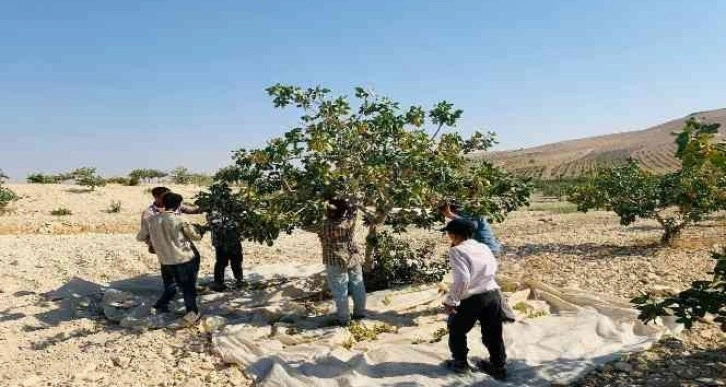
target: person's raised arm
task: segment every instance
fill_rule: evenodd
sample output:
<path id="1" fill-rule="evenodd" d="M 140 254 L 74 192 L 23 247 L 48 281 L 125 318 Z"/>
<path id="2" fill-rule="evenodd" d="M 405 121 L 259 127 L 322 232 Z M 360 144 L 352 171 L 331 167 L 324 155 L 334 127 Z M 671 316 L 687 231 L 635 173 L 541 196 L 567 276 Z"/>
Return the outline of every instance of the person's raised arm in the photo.
<path id="1" fill-rule="evenodd" d="M 357 223 L 357 211 L 351 211 L 345 215 L 345 217 L 341 224 L 344 228 L 346 228 L 350 229 L 354 231 Z"/>
<path id="2" fill-rule="evenodd" d="M 187 222 L 183 222 L 181 226 L 182 233 L 190 240 L 193 241 L 198 241 L 202 239 L 201 233 L 197 231 L 197 227 Z"/>
<path id="3" fill-rule="evenodd" d="M 180 213 L 185 214 L 201 214 L 202 212 L 200 207 L 185 204 L 181 204 L 179 208 Z"/>
<path id="4" fill-rule="evenodd" d="M 442 209 L 442 215 L 447 219 L 448 219 L 452 220 L 461 218 L 461 216 L 457 214 L 452 211 L 449 204 L 446 204 Z"/>

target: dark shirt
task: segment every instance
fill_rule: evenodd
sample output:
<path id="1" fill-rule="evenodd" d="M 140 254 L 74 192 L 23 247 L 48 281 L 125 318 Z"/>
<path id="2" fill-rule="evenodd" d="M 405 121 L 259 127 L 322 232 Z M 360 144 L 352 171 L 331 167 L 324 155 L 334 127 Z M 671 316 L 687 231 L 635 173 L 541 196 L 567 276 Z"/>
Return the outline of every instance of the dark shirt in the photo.
<path id="1" fill-rule="evenodd" d="M 212 245 L 218 248 L 234 248 L 239 246 L 241 233 L 237 224 L 232 218 L 216 211 L 212 211 L 207 214 L 207 218 L 211 233 Z"/>

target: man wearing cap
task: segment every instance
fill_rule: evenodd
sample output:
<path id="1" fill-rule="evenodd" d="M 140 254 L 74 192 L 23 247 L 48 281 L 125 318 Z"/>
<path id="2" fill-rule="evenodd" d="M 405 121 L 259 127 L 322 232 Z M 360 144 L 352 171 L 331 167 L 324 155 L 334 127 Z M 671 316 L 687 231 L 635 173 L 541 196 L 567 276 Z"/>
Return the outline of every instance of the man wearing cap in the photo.
<path id="1" fill-rule="evenodd" d="M 477 367 L 498 380 L 504 380 L 506 376 L 506 354 L 502 334 L 501 295 L 495 277 L 497 270 L 496 259 L 488 247 L 472 238 L 475 228 L 472 222 L 459 218 L 449 222 L 444 229 L 452 243 L 448 254 L 453 276 L 451 287 L 444 301 L 444 311 L 448 316 L 447 325 L 449 333 L 449 347 L 453 357 L 446 365 L 456 373 L 464 373 L 469 371 L 467 339 L 467 334 L 479 320 L 483 343 L 490 355 L 489 361 L 482 360 L 477 363 Z"/>

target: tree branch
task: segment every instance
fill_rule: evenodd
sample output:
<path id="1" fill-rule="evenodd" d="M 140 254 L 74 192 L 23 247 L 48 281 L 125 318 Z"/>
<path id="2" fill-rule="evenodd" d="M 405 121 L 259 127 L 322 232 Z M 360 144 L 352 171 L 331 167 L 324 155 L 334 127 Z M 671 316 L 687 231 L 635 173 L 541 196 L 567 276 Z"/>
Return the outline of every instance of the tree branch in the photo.
<path id="1" fill-rule="evenodd" d="M 437 136 L 443 127 L 443 123 L 440 123 L 438 127 L 434 134 L 432 135 L 431 140 L 434 140 Z"/>

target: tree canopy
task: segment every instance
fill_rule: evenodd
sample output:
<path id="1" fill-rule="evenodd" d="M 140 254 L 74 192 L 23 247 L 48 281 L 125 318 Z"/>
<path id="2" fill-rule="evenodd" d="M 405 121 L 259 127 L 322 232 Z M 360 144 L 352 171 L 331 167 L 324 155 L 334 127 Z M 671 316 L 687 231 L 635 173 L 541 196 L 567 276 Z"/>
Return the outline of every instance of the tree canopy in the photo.
<path id="1" fill-rule="evenodd" d="M 232 165 L 219 171 L 209 191 L 201 195 L 198 202 L 203 207 L 223 206 L 218 198 L 232 201 L 237 221 L 248 230 L 244 238 L 271 245 L 281 232 L 290 232 L 295 226 L 319 224 L 322 220 L 326 201 L 334 198 L 346 200 L 359 209 L 369 230 L 368 246 L 373 247 L 380 228 L 387 223 L 400 232 L 410 225 L 430 227 L 441 218 L 435 208 L 444 200 L 457 199 L 470 215 L 486 215 L 500 221 L 509 212 L 527 203 L 530 185 L 487 162 L 473 163 L 464 154 L 488 149 L 494 142 L 492 134 L 476 132 L 468 139 L 447 130 L 455 126 L 463 112 L 444 100 L 427 110 L 420 106 L 402 107 L 399 103 L 361 88 L 355 88 L 354 103 L 344 96 L 332 96 L 330 90 L 321 87 L 303 88 L 278 84 L 267 89 L 275 107 L 282 108 L 294 107 L 302 111 L 300 123 L 279 137 L 269 141 L 265 147 L 257 149 L 241 149 L 234 152 Z"/>

